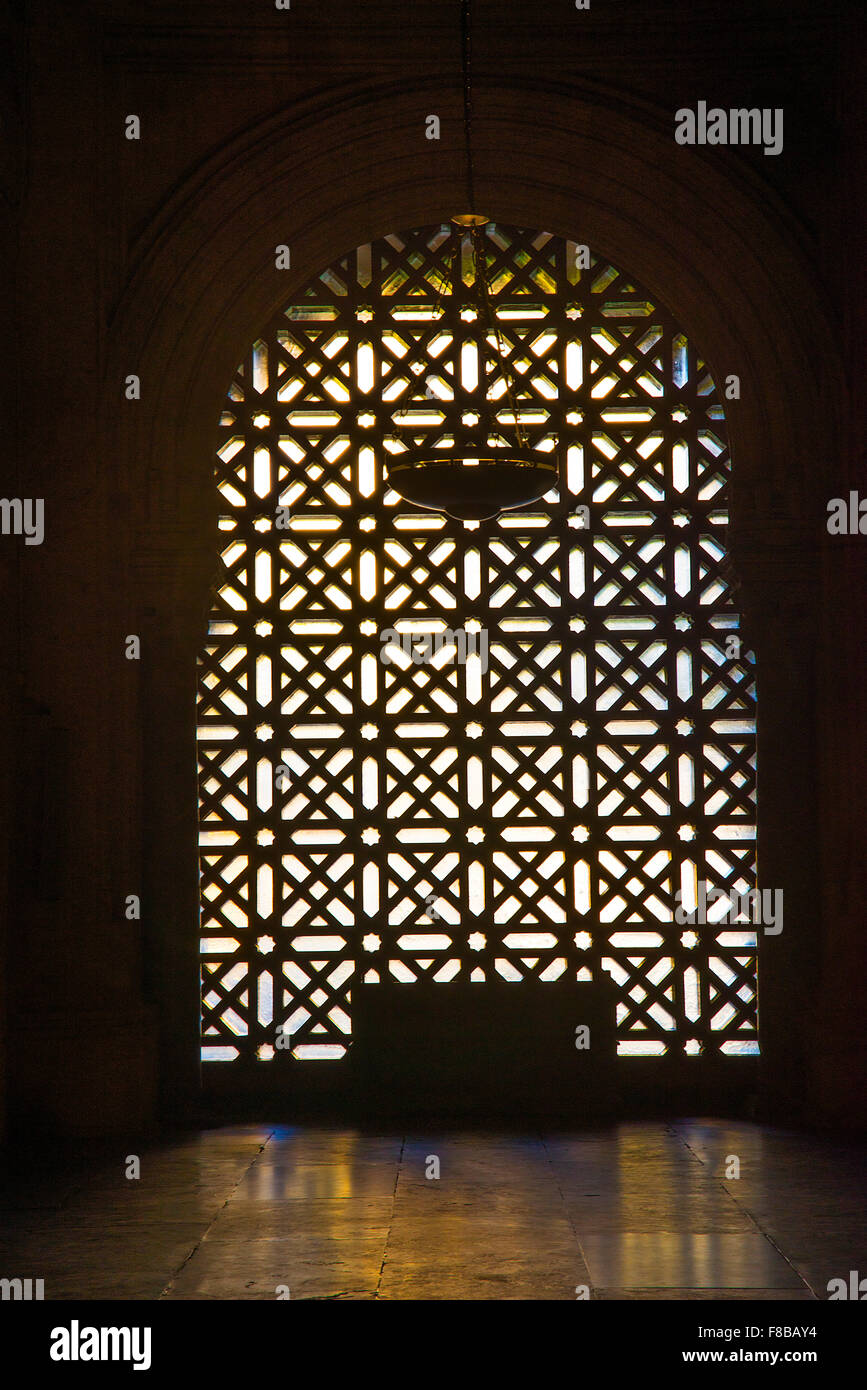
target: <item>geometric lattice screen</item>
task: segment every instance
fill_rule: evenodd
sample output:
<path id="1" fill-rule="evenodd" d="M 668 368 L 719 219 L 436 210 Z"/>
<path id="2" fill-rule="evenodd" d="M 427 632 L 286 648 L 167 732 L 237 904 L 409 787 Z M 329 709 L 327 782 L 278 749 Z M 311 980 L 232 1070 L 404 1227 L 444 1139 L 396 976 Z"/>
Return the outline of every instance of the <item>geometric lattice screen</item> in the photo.
<path id="1" fill-rule="evenodd" d="M 501 333 L 478 348 L 465 291 L 473 273 L 469 242 L 451 225 L 418 229 L 359 248 L 317 276 L 269 326 L 237 369 L 223 415 L 217 465 L 221 562 L 198 679 L 203 1059 L 275 1059 L 278 1028 L 296 1059 L 340 1057 L 352 1042 L 352 989 L 359 981 L 488 980 L 496 975 L 533 989 L 566 975 L 590 981 L 606 970 L 616 985 L 618 1051 L 631 1055 L 757 1054 L 756 928 L 747 922 L 678 925 L 674 907 L 694 903 L 698 884 L 741 894 L 755 886 L 755 687 L 751 653 L 741 650 L 724 570 L 728 460 L 723 409 L 707 368 L 668 313 L 617 269 L 553 235 L 491 225 L 485 231 L 491 293 Z M 560 487 L 525 510 L 470 524 L 414 509 L 383 482 L 383 460 L 419 443 L 441 448 L 482 395 L 502 401 L 501 424 L 512 422 L 497 355 L 504 345 L 517 383 L 516 406 L 531 448 L 560 454 Z"/>

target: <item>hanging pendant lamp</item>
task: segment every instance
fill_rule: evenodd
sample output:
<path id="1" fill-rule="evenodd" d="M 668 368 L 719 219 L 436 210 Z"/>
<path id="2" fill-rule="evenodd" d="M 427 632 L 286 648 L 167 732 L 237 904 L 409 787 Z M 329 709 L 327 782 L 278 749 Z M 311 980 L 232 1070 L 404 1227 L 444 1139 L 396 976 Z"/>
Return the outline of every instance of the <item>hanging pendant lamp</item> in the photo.
<path id="1" fill-rule="evenodd" d="M 557 459 L 530 449 L 521 422 L 515 383 L 495 309 L 490 299 L 485 240 L 489 218 L 475 211 L 471 132 L 470 36 L 469 19 L 470 0 L 462 0 L 462 43 L 467 196 L 468 212 L 452 216 L 451 296 L 440 295 L 437 306 L 446 323 L 451 319 L 454 347 L 454 401 L 438 401 L 449 432 L 449 443 L 442 449 L 410 449 L 389 459 L 386 473 L 388 484 L 406 500 L 425 509 L 445 512 L 456 519 L 480 521 L 538 500 L 558 484 Z M 475 389 L 468 388 L 461 379 L 462 348 L 474 345 L 477 368 Z M 465 249 L 470 249 L 471 284 L 466 286 L 461 270 Z M 468 321 L 475 325 L 469 332 L 463 325 Z M 495 388 L 500 401 L 490 398 Z"/>

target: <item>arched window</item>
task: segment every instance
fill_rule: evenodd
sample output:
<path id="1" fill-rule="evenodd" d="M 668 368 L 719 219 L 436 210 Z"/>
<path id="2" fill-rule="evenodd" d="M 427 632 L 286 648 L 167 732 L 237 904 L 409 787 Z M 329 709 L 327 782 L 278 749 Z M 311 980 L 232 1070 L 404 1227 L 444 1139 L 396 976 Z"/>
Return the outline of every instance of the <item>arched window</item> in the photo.
<path id="1" fill-rule="evenodd" d="M 447 447 L 451 414 L 499 387 L 494 354 L 484 363 L 462 344 L 461 294 L 473 273 L 468 238 L 450 225 L 417 229 L 360 247 L 322 272 L 270 324 L 237 369 L 221 421 L 217 468 L 221 567 L 199 679 L 203 1059 L 272 1061 L 281 1045 L 303 1060 L 342 1056 L 351 1042 L 354 981 L 451 981 L 596 979 L 607 970 L 617 991 L 617 1051 L 629 1055 L 757 1053 L 756 927 L 727 904 L 755 886 L 754 678 L 724 577 L 728 461 L 723 406 L 706 364 L 665 309 L 618 269 L 558 236 L 490 224 L 485 233 L 492 298 L 518 388 L 518 409 L 532 448 L 560 452 L 560 487 L 529 508 L 473 524 L 412 508 L 383 482 L 383 462 L 414 444 Z M 702 922 L 702 883 L 729 896 L 715 899 Z M 699 897 L 698 921 L 682 922 Z"/>

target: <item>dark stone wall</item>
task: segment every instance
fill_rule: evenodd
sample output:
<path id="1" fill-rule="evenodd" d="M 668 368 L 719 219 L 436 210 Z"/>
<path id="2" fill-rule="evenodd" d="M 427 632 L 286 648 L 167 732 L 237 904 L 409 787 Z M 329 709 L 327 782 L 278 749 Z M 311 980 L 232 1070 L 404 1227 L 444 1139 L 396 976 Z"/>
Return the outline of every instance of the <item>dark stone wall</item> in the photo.
<path id="1" fill-rule="evenodd" d="M 41 548 L 0 537 L 3 704 L 1 759 L 6 916 L 7 1091 L 11 1124 L 79 1134 L 138 1128 L 191 1113 L 197 1093 L 194 675 L 215 556 L 210 462 L 215 422 L 232 367 L 259 324 L 315 270 L 366 238 L 445 216 L 463 201 L 457 0 L 414 4 L 293 1 L 289 12 L 265 0 L 34 0 L 4 6 L 3 160 L 0 402 L 6 429 L 3 493 L 46 498 L 46 538 Z M 595 1 L 586 13 L 565 0 L 543 5 L 474 0 L 478 194 L 493 216 L 584 239 L 649 285 L 704 348 L 714 372 L 739 372 L 743 397 L 730 411 L 734 466 L 731 547 L 760 664 L 760 850 L 762 878 L 786 890 L 786 932 L 768 947 L 762 973 L 763 1114 L 859 1127 L 867 1094 L 867 907 L 861 849 L 865 820 L 865 539 L 827 537 L 826 499 L 866 484 L 863 453 L 864 153 L 856 138 L 865 49 L 855 4 Z M 675 145 L 674 110 L 698 103 L 785 108 L 784 153 Z M 273 247 L 291 243 L 293 272 L 275 273 Z M 125 634 L 143 636 L 142 662 L 124 660 Z M 442 120 L 441 142 L 424 140 L 424 117 L 434 111 Z M 125 920 L 124 898 L 142 895 L 142 922 Z M 141 375 L 142 401 L 124 402 L 123 381 Z M 141 117 L 141 140 L 123 138 L 129 113 Z"/>

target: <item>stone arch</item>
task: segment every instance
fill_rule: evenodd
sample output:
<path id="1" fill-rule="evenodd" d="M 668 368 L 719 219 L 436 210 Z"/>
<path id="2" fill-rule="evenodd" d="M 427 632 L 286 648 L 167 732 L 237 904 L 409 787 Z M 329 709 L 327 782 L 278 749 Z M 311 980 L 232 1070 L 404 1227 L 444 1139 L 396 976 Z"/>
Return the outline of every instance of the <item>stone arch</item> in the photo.
<path id="1" fill-rule="evenodd" d="M 398 227 L 434 222 L 462 200 L 460 91 L 388 84 L 363 89 L 349 84 L 325 103 L 307 103 L 272 116 L 219 150 L 178 188 L 132 247 L 131 272 L 106 339 L 105 369 L 112 400 L 132 358 L 149 389 L 141 409 L 105 426 L 125 489 L 148 500 L 131 547 L 140 605 L 158 653 L 143 697 L 146 747 L 143 820 L 153 827 L 143 849 L 159 973 L 169 978 L 188 968 L 194 989 L 163 998 L 163 1043 L 178 1094 L 195 1091 L 195 1066 L 178 1063 L 180 1041 L 195 1034 L 195 868 L 176 831 L 195 827 L 195 793 L 186 776 L 193 719 L 194 666 L 213 565 L 213 495 L 210 482 L 214 421 L 240 348 L 311 273 L 351 247 Z M 768 731 L 760 751 L 764 795 L 785 807 L 802 789 L 788 766 L 813 757 L 810 658 L 778 636 L 797 620 L 809 634 L 817 577 L 817 536 L 803 519 L 828 488 L 841 433 L 844 378 L 814 272 L 804 256 L 797 229 L 757 175 L 729 153 L 683 151 L 657 112 L 601 87 L 567 91 L 529 83 L 480 87 L 477 102 L 477 185 L 479 198 L 494 219 L 537 226 L 586 242 L 635 274 L 701 344 L 714 376 L 740 375 L 743 394 L 727 411 L 733 462 L 731 553 L 744 590 L 741 601 L 767 683 L 760 696 Z M 764 1008 L 768 1093 L 797 1091 L 806 1042 L 794 1047 L 786 1019 L 797 1008 L 819 955 L 792 910 L 788 945 L 768 955 Z M 761 829 L 758 840 L 766 879 L 784 886 L 791 899 L 815 900 L 815 811 L 802 813 L 786 844 Z M 443 141 L 424 141 L 424 116 L 433 109 L 442 116 Z M 291 244 L 293 270 L 274 271 L 274 246 Z M 176 807 L 173 823 L 160 825 L 160 807 Z M 181 943 L 184 922 L 192 948 Z"/>

